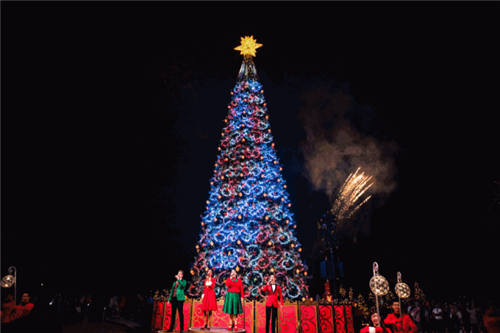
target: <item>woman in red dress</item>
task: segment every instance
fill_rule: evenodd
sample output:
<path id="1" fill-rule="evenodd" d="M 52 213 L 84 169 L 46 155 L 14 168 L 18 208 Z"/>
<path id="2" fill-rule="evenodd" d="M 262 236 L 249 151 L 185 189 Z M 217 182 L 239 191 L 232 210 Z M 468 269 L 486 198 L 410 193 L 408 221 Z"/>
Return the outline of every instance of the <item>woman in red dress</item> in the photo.
<path id="1" fill-rule="evenodd" d="M 202 297 L 202 306 L 201 306 L 205 319 L 206 323 L 205 324 L 204 329 L 209 329 L 208 324 L 209 326 L 209 321 L 212 315 L 212 311 L 217 311 L 217 304 L 216 297 L 214 289 L 215 285 L 215 278 L 212 277 L 213 274 L 210 268 L 207 273 L 207 276 L 204 283 L 204 291 Z"/>

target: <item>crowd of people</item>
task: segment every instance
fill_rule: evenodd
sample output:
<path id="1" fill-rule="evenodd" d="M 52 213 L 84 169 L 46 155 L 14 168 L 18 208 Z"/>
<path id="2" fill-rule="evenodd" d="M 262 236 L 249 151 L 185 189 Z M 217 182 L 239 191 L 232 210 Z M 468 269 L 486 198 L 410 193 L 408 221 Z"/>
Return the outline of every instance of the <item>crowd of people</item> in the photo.
<path id="1" fill-rule="evenodd" d="M 360 324 L 358 319 L 358 326 L 364 326 L 362 332 L 366 332 L 366 327 L 374 327 L 377 332 L 397 332 L 414 333 L 418 332 L 427 333 L 500 333 L 500 314 L 498 306 L 494 302 L 479 305 L 472 299 L 466 299 L 462 298 L 455 301 L 449 302 L 412 300 L 401 305 L 398 300 L 391 302 L 390 308 L 386 307 L 382 307 L 378 315 L 372 307 L 369 324 Z"/>
<path id="2" fill-rule="evenodd" d="M 426 332 L 471 332 L 475 333 L 480 332 L 485 332 L 485 327 L 482 319 L 485 311 L 474 303 L 473 299 L 467 302 L 459 301 L 449 303 L 436 301 L 420 303 L 421 302 L 413 302 L 408 306 L 407 311 L 419 329 L 419 331 Z"/>
<path id="3" fill-rule="evenodd" d="M 151 290 L 149 293 L 139 292 L 133 295 L 107 296 L 96 294 L 64 295 L 60 292 L 49 295 L 33 295 L 24 291 L 20 300 L 16 303 L 12 294 L 2 295 L 2 302 L 0 315 L 2 326 L 2 332 L 62 332 L 64 326 L 80 323 L 84 324 L 97 322 L 126 320 L 134 323 L 145 332 L 150 332 L 153 301 Z"/>

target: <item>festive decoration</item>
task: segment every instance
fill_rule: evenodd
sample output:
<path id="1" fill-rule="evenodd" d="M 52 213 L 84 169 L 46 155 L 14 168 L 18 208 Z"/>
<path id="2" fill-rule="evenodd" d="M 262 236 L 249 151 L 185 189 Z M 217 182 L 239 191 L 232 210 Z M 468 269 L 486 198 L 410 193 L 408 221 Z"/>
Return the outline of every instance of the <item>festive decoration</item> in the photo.
<path id="1" fill-rule="evenodd" d="M 3 276 L 0 282 L 0 286 L 3 288 L 9 288 L 13 286 L 14 286 L 14 303 L 17 304 L 17 268 L 14 266 L 10 266 L 9 268 L 8 266 L 8 271 L 9 275 Z"/>
<path id="2" fill-rule="evenodd" d="M 425 301 L 426 299 L 425 295 L 423 291 L 420 287 L 418 283 L 419 282 L 414 282 L 414 298 L 417 300 L 421 301 Z"/>
<path id="3" fill-rule="evenodd" d="M 398 296 L 399 297 L 404 299 L 409 297 L 411 292 L 410 293 L 410 289 L 408 285 L 404 283 L 397 283 L 395 287 L 395 291 Z"/>
<path id="4" fill-rule="evenodd" d="M 249 299 L 261 298 L 259 289 L 267 280 L 271 273 L 275 274 L 277 280 L 283 287 L 283 296 L 292 300 L 300 299 L 309 295 L 306 284 L 307 268 L 302 262 L 300 255 L 302 246 L 294 234 L 296 225 L 284 179 L 281 174 L 282 168 L 278 160 L 269 122 L 263 88 L 258 80 L 256 70 L 251 56 L 255 56 L 255 49 L 261 46 L 251 36 L 242 38 L 242 43 L 238 48 L 244 56 L 236 84 L 231 92 L 231 100 L 228 106 L 229 111 L 224 123 L 216 162 L 205 211 L 202 216 L 200 239 L 196 247 L 197 256 L 191 270 L 192 283 L 188 293 L 193 297 L 200 297 L 207 266 L 213 270 L 216 281 L 215 291 L 217 296 L 224 296 L 226 289 L 223 284 L 231 269 L 235 269 L 242 277 Z"/>
<path id="5" fill-rule="evenodd" d="M 253 36 L 244 36 L 246 37 L 241 37 L 241 44 L 233 49 L 236 50 L 240 51 L 240 54 L 244 56 L 251 56 L 255 57 L 256 55 L 256 49 L 262 46 L 262 44 L 257 43 Z"/>
<path id="6" fill-rule="evenodd" d="M 344 300 L 346 295 L 346 291 L 344 287 L 342 286 L 340 286 L 339 291 L 339 295 L 341 296 L 342 300 Z"/>
<path id="7" fill-rule="evenodd" d="M 10 275 L 7 275 L 3 277 L 1 281 L 1 286 L 5 288 L 10 288 L 15 282 L 14 276 Z"/>
<path id="8" fill-rule="evenodd" d="M 362 294 L 358 294 L 357 300 L 354 304 L 355 311 L 359 314 L 362 319 L 363 323 L 367 323 L 369 322 L 370 310 Z"/>
<path id="9" fill-rule="evenodd" d="M 377 268 L 373 276 L 370 280 L 369 285 L 372 292 L 377 296 L 383 296 L 387 294 L 390 290 L 389 288 L 389 284 L 385 277 L 382 276 L 378 274 L 378 266 L 376 262 L 374 264 Z"/>
<path id="10" fill-rule="evenodd" d="M 352 302 L 353 300 L 354 302 L 354 293 L 352 287 L 350 287 L 348 293 L 348 300 Z"/>
<path id="11" fill-rule="evenodd" d="M 386 295 L 390 290 L 388 282 L 383 276 L 379 275 L 378 270 L 378 263 L 374 261 L 373 266 L 373 276 L 370 280 L 369 285 L 371 290 L 375 296 L 375 301 L 377 313 L 380 317 L 379 305 L 379 301 L 378 297 Z"/>
<path id="12" fill-rule="evenodd" d="M 409 298 L 411 293 L 410 288 L 406 283 L 402 282 L 401 272 L 397 272 L 397 282 L 395 286 L 395 292 L 398 297 L 404 299 Z"/>

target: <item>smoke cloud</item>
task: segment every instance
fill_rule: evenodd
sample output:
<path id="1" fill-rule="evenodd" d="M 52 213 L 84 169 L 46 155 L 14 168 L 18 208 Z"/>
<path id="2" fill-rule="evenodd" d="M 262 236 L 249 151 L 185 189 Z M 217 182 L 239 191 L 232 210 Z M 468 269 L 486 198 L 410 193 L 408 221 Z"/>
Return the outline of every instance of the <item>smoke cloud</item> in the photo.
<path id="1" fill-rule="evenodd" d="M 305 161 L 306 175 L 315 190 L 324 192 L 332 201 L 348 175 L 359 167 L 366 173 L 373 176 L 376 181 L 370 193 L 377 194 L 388 194 L 396 188 L 395 177 L 394 155 L 397 150 L 397 145 L 392 142 L 384 142 L 369 134 L 362 132 L 369 132 L 372 120 L 373 110 L 365 106 L 357 104 L 351 95 L 342 89 L 333 89 L 329 87 L 322 87 L 313 90 L 309 90 L 302 94 L 303 105 L 299 114 L 300 119 L 304 126 L 306 137 L 301 146 Z"/>

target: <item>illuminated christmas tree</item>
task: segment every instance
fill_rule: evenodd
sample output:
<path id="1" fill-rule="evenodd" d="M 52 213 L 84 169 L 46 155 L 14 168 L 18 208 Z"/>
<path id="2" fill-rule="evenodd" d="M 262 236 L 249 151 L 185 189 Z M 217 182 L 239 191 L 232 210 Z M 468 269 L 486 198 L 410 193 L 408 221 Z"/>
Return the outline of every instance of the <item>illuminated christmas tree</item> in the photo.
<path id="1" fill-rule="evenodd" d="M 241 45 L 234 49 L 240 51 L 243 59 L 236 84 L 231 92 L 231 100 L 223 129 L 205 211 L 201 220 L 201 232 L 200 239 L 196 247 L 197 254 L 191 271 L 192 282 L 188 293 L 193 297 L 201 296 L 206 271 L 212 268 L 216 281 L 216 294 L 220 297 L 226 293 L 224 282 L 229 275 L 231 269 L 235 269 L 241 277 L 250 299 L 257 299 L 261 297 L 259 287 L 266 283 L 269 275 L 273 272 L 283 288 L 284 297 L 294 300 L 308 296 L 306 283 L 307 269 L 300 258 L 301 246 L 295 235 L 296 223 L 292 212 L 286 183 L 281 174 L 282 168 L 278 160 L 272 134 L 262 85 L 259 81 L 253 59 L 256 55 L 256 49 L 262 46 L 251 36 L 241 38 Z"/>

